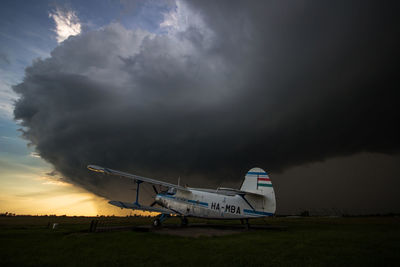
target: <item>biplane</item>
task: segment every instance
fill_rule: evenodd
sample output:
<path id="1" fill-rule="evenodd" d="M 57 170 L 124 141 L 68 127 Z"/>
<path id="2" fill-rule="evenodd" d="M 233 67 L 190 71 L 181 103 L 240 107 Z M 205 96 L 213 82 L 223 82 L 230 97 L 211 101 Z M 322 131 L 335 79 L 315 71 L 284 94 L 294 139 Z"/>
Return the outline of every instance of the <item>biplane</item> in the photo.
<path id="1" fill-rule="evenodd" d="M 249 226 L 249 219 L 262 217 L 273 216 L 276 209 L 276 202 L 275 195 L 271 180 L 266 172 L 262 169 L 257 167 L 249 170 L 245 176 L 240 189 L 226 188 L 221 187 L 216 189 L 193 188 L 149 178 L 94 165 L 87 165 L 89 170 L 105 174 L 125 177 L 134 180 L 137 185 L 136 190 L 136 200 L 132 203 L 115 200 L 109 201 L 109 204 L 122 208 L 135 210 L 155 212 L 161 213 L 153 222 L 153 226 L 158 227 L 168 218 L 173 215 L 181 217 L 181 225 L 187 225 L 188 221 L 187 217 L 193 217 L 211 219 L 239 219 L 242 223 L 246 222 Z M 148 206 L 142 205 L 139 201 L 140 184 L 147 183 L 151 185 L 154 190 L 155 196 L 154 202 Z"/>

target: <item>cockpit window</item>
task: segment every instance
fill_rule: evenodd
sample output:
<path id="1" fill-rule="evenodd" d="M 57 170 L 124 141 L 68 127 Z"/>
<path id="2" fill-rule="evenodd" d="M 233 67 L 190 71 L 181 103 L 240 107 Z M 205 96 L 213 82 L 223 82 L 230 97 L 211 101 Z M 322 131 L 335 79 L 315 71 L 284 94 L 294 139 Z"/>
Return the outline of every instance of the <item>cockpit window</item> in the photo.
<path id="1" fill-rule="evenodd" d="M 173 195 L 177 194 L 176 193 L 176 188 L 168 188 L 170 189 L 161 191 L 162 194 Z"/>
<path id="2" fill-rule="evenodd" d="M 176 188 L 169 188 L 167 192 L 167 194 L 171 195 L 175 195 L 176 193 Z"/>

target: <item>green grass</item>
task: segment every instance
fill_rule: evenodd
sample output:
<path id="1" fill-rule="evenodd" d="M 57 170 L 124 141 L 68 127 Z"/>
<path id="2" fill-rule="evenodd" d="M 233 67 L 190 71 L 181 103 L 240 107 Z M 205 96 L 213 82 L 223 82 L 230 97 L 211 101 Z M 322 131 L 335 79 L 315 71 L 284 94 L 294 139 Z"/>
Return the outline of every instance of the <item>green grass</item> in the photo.
<path id="1" fill-rule="evenodd" d="M 86 266 L 90 265 L 103 266 L 153 266 L 157 265 L 188 266 L 207 266 L 211 265 L 224 266 L 256 266 L 260 265 L 277 266 L 390 266 L 399 265 L 400 255 L 400 218 L 392 217 L 352 218 L 301 218 L 297 219 L 281 218 L 272 218 L 267 220 L 268 224 L 289 226 L 286 231 L 259 230 L 226 236 L 190 238 L 130 231 L 91 233 L 87 232 L 91 218 L 33 217 L 0 217 L 0 266 L 12 265 L 17 266 Z M 113 224 L 150 224 L 151 218 L 107 218 Z M 58 229 L 52 230 L 46 228 L 48 221 L 60 223 Z M 214 221 L 211 223 L 238 223 L 234 222 Z M 262 219 L 253 223 L 265 223 Z M 178 223 L 177 218 L 170 221 Z"/>

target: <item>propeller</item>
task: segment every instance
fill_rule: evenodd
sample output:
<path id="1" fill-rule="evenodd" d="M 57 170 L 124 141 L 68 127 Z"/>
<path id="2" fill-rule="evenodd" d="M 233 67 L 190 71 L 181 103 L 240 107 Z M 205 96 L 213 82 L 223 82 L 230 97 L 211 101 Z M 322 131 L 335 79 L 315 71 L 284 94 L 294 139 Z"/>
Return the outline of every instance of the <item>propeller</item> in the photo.
<path id="1" fill-rule="evenodd" d="M 152 185 L 153 189 L 154 190 L 157 195 L 158 193 L 158 192 L 155 186 L 156 185 Z"/>

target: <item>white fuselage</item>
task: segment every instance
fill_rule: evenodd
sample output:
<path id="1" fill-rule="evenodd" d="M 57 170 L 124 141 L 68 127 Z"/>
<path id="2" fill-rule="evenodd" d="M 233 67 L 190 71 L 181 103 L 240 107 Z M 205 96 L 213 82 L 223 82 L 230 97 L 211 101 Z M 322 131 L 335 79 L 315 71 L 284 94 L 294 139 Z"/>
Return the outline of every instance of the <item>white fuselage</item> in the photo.
<path id="1" fill-rule="evenodd" d="M 216 219 L 239 219 L 259 217 L 271 216 L 274 214 L 265 210 L 268 205 L 268 199 L 265 197 L 256 197 L 248 195 L 242 196 L 238 194 L 234 195 L 226 195 L 204 191 L 200 189 L 190 189 L 190 192 L 178 190 L 175 194 L 162 193 L 156 195 L 156 200 L 160 205 L 177 213 L 183 216 Z"/>

